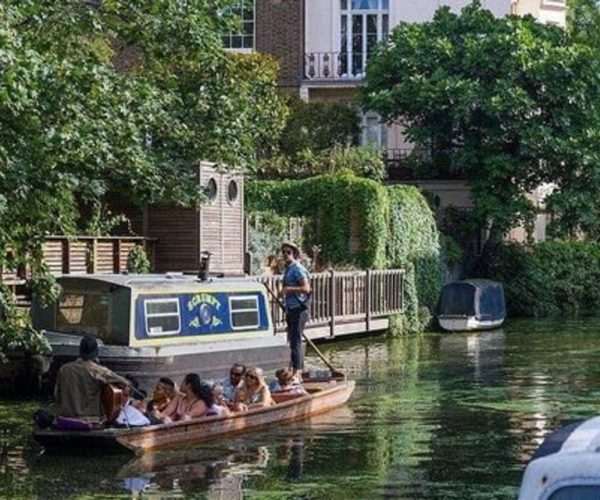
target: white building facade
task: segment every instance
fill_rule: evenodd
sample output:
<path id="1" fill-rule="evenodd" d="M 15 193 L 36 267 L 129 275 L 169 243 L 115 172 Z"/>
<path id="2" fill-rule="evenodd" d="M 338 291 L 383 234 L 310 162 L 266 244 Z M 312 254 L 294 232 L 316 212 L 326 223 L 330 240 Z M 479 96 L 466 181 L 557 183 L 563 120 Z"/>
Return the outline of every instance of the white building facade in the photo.
<path id="1" fill-rule="evenodd" d="M 469 0 L 305 0 L 304 75 L 300 85 L 300 96 L 306 100 L 349 100 L 353 98 L 365 75 L 369 56 L 377 44 L 386 38 L 390 30 L 401 22 L 424 22 L 432 19 L 435 12 L 439 7 L 446 6 L 457 12 L 472 1 Z M 542 22 L 564 26 L 566 22 L 566 0 L 482 0 L 482 6 L 500 17 L 510 14 L 525 15 L 530 14 Z M 388 126 L 381 124 L 376 114 L 367 112 L 362 117 L 362 143 L 373 143 L 389 151 L 388 157 L 401 156 L 408 153 L 411 148 L 404 140 L 402 132 L 397 126 Z"/>

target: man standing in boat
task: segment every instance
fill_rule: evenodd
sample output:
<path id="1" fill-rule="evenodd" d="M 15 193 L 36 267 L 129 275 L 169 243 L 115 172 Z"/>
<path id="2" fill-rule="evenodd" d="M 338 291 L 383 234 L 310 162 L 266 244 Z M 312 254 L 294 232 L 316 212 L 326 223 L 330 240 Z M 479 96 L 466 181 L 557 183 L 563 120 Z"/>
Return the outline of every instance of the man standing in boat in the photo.
<path id="1" fill-rule="evenodd" d="M 79 353 L 79 358 L 62 366 L 58 373 L 55 388 L 55 399 L 59 406 L 58 416 L 89 420 L 101 420 L 103 416 L 101 397 L 101 392 L 104 385 L 112 383 L 125 385 L 129 384 L 128 380 L 118 375 L 107 368 L 97 364 L 99 352 L 97 340 L 91 336 L 84 336 L 80 342 Z"/>
<path id="2" fill-rule="evenodd" d="M 294 377 L 299 383 L 302 379 L 302 372 L 304 363 L 302 346 L 303 332 L 309 315 L 308 311 L 310 288 L 310 277 L 308 271 L 299 263 L 300 252 L 299 248 L 291 242 L 282 243 L 281 251 L 285 265 L 285 269 L 281 294 L 284 298 L 286 313 L 287 333 L 291 351 L 291 364 L 294 371 Z"/>

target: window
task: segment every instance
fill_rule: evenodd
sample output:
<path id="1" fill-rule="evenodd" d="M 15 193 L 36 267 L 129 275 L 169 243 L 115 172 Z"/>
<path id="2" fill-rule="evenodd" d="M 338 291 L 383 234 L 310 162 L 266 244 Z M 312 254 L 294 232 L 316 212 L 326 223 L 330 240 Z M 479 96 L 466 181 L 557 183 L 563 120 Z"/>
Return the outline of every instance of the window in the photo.
<path id="1" fill-rule="evenodd" d="M 210 178 L 206 186 L 204 191 L 207 198 L 209 202 L 211 202 L 215 200 L 217 196 L 217 183 L 215 179 L 214 178 Z"/>
<path id="2" fill-rule="evenodd" d="M 89 334 L 108 342 L 117 341 L 112 336 L 110 324 L 110 298 L 107 294 L 95 293 L 66 293 L 60 296 L 58 304 L 56 327 L 59 332 Z"/>
<path id="3" fill-rule="evenodd" d="M 233 204 L 237 201 L 238 197 L 238 186 L 236 181 L 235 180 L 231 180 L 228 185 L 228 203 Z"/>
<path id="4" fill-rule="evenodd" d="M 372 112 L 362 114 L 361 124 L 362 130 L 361 145 L 374 145 L 383 148 L 387 148 L 387 125 L 381 121 L 380 115 Z"/>
<path id="5" fill-rule="evenodd" d="M 259 324 L 258 297 L 254 296 L 240 296 L 238 297 L 230 297 L 229 304 L 230 304 L 231 324 L 233 330 L 258 328 Z"/>
<path id="6" fill-rule="evenodd" d="M 227 34 L 222 37 L 223 44 L 226 49 L 241 50 L 252 50 L 254 46 L 255 16 L 255 11 L 254 0 L 238 0 L 237 4 L 232 9 L 232 14 L 240 19 L 240 29 Z"/>
<path id="7" fill-rule="evenodd" d="M 340 44 L 341 74 L 346 76 L 363 77 L 365 73 L 368 58 L 375 48 L 377 43 L 387 38 L 389 27 L 389 0 L 341 0 Z"/>
<path id="8" fill-rule="evenodd" d="M 146 331 L 149 336 L 159 336 L 163 335 L 176 334 L 180 333 L 180 319 L 179 300 L 176 298 L 168 298 L 166 299 L 148 299 L 144 301 L 146 326 Z"/>

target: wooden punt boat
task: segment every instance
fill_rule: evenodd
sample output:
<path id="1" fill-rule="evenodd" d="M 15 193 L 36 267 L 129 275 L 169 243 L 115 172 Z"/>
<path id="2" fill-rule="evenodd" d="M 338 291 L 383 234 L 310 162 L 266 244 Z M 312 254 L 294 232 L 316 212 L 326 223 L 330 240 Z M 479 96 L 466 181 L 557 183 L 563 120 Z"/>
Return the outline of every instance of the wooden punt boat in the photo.
<path id="1" fill-rule="evenodd" d="M 355 387 L 355 382 L 351 380 L 333 380 L 328 382 L 310 382 L 303 384 L 309 393 L 305 396 L 291 398 L 274 398 L 279 401 L 274 406 L 263 408 L 254 408 L 246 412 L 233 414 L 225 417 L 213 416 L 188 421 L 126 429 L 116 428 L 88 431 L 79 431 L 41 430 L 34 432 L 34 438 L 47 449 L 62 449 L 82 447 L 93 448 L 119 448 L 129 450 L 139 454 L 152 450 L 173 448 L 188 444 L 209 440 L 219 436 L 244 432 L 272 425 L 303 419 L 326 412 L 347 402 Z"/>

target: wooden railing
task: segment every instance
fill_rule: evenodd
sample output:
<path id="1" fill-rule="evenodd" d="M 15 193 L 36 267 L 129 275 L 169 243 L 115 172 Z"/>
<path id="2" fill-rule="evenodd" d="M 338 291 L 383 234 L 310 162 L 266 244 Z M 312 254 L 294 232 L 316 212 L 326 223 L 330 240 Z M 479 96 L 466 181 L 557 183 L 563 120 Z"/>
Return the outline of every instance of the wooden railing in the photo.
<path id="1" fill-rule="evenodd" d="M 64 274 L 106 274 L 119 273 L 127 269 L 127 259 L 130 251 L 136 246 L 143 246 L 153 267 L 154 241 L 143 237 L 130 236 L 114 237 L 76 236 L 72 237 L 62 236 L 47 236 L 42 246 L 43 257 L 51 273 L 55 275 Z M 27 304 L 28 292 L 24 286 L 27 279 L 31 278 L 31 270 L 25 267 L 14 270 L 0 270 L 0 281 L 11 288 L 19 303 Z"/>
<path id="2" fill-rule="evenodd" d="M 329 335 L 334 337 L 337 324 L 353 322 L 364 322 L 366 331 L 371 330 L 371 322 L 376 319 L 403 312 L 404 271 L 400 269 L 338 272 L 333 271 L 312 274 L 310 278 L 311 289 L 310 316 L 306 329 L 328 326 L 330 331 Z M 285 330 L 285 318 L 280 306 L 272 298 L 271 308 L 274 324 L 277 331 Z M 257 278 L 275 293 L 282 288 L 282 275 Z"/>

